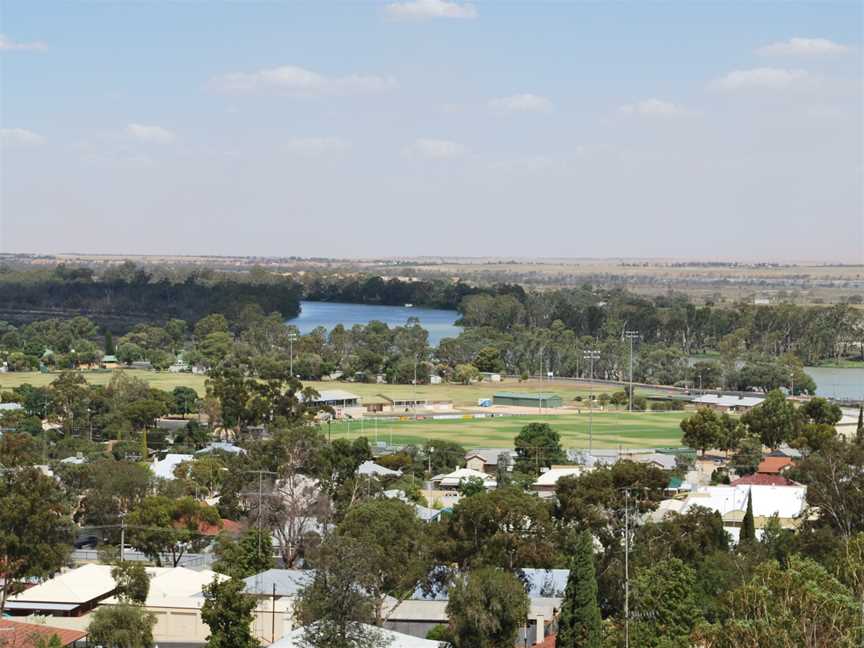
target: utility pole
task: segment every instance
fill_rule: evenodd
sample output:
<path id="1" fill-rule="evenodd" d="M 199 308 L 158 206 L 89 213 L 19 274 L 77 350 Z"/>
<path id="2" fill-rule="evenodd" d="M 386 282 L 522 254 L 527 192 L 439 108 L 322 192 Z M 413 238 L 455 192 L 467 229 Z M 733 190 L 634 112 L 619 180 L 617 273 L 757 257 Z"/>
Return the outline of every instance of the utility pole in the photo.
<path id="1" fill-rule="evenodd" d="M 594 360 L 600 358 L 600 353 L 595 350 L 585 350 L 583 356 L 585 359 L 590 361 L 590 373 L 589 392 L 589 414 L 588 437 L 588 447 L 589 455 L 591 454 L 593 446 L 593 372 Z"/>
<path id="2" fill-rule="evenodd" d="M 625 337 L 629 338 L 630 346 L 629 378 L 629 412 L 633 412 L 633 340 L 639 337 L 639 332 L 635 330 L 625 331 Z"/>
<path id="3" fill-rule="evenodd" d="M 121 537 L 120 558 L 120 562 L 123 562 L 125 558 L 125 532 L 126 528 L 125 519 L 125 513 L 120 515 L 121 523 Z"/>
<path id="4" fill-rule="evenodd" d="M 248 470 L 243 473 L 258 474 L 258 483 L 257 498 L 258 502 L 256 514 L 257 542 L 257 555 L 260 561 L 261 555 L 261 538 L 262 528 L 261 524 L 262 514 L 263 488 L 263 477 L 265 474 L 269 475 L 278 476 L 278 474 L 272 471 L 262 470 Z M 272 493 L 270 496 L 274 496 Z"/>

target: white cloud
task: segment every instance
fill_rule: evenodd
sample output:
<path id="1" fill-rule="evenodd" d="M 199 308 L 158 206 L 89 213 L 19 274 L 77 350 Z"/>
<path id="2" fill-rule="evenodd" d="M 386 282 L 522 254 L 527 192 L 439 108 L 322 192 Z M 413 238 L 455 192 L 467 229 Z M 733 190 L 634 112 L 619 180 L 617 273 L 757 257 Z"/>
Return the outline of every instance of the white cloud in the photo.
<path id="1" fill-rule="evenodd" d="M 349 147 L 349 143 L 341 138 L 335 137 L 309 137 L 307 138 L 293 138 L 288 141 L 287 146 L 288 151 L 301 155 L 316 156 L 339 153 L 346 151 Z"/>
<path id="2" fill-rule="evenodd" d="M 159 126 L 132 123 L 127 126 L 126 130 L 127 134 L 141 141 L 164 144 L 173 142 L 175 139 L 175 134 L 171 131 Z"/>
<path id="3" fill-rule="evenodd" d="M 44 43 L 36 41 L 32 42 L 18 42 L 13 40 L 2 34 L 0 34 L 0 51 L 39 51 L 47 49 L 47 45 Z"/>
<path id="4" fill-rule="evenodd" d="M 765 56 L 826 56 L 842 54 L 849 51 L 848 47 L 824 38 L 811 38 L 793 37 L 786 41 L 777 42 L 766 45 L 757 49 L 755 53 Z"/>
<path id="5" fill-rule="evenodd" d="M 30 130 L 19 128 L 0 128 L 0 141 L 5 144 L 29 146 L 42 144 L 45 140 L 44 137 Z"/>
<path id="6" fill-rule="evenodd" d="M 650 98 L 631 104 L 625 104 L 619 108 L 619 112 L 626 115 L 636 115 L 666 117 L 674 117 L 688 114 L 688 110 L 677 104 L 655 98 Z"/>
<path id="7" fill-rule="evenodd" d="M 471 3 L 459 3 L 446 0 L 413 0 L 405 2 L 395 2 L 388 4 L 385 8 L 385 12 L 389 17 L 400 20 L 424 20 L 438 18 L 463 19 L 472 19 L 478 16 L 477 8 Z"/>
<path id="8" fill-rule="evenodd" d="M 553 104 L 548 98 L 532 94 L 517 94 L 511 96 L 496 98 L 489 101 L 489 106 L 494 110 L 509 112 L 548 112 L 553 108 Z"/>
<path id="9" fill-rule="evenodd" d="M 330 77 L 296 66 L 289 65 L 272 68 L 268 68 L 248 73 L 229 73 L 211 80 L 211 86 L 217 90 L 225 92 L 239 92 L 272 91 L 295 95 L 313 96 L 358 94 L 384 91 L 397 87 L 397 81 L 392 77 L 360 75 L 352 75 L 340 77 Z"/>
<path id="10" fill-rule="evenodd" d="M 421 157 L 432 159 L 452 159 L 461 157 L 468 153 L 468 149 L 463 145 L 453 141 L 437 139 L 428 139 L 422 138 L 416 140 L 408 149 L 408 153 Z"/>
<path id="11" fill-rule="evenodd" d="M 808 74 L 805 70 L 763 67 L 743 70 L 735 70 L 722 77 L 711 82 L 710 87 L 715 90 L 732 92 L 741 90 L 758 89 L 781 90 L 795 86 L 808 79 Z"/>

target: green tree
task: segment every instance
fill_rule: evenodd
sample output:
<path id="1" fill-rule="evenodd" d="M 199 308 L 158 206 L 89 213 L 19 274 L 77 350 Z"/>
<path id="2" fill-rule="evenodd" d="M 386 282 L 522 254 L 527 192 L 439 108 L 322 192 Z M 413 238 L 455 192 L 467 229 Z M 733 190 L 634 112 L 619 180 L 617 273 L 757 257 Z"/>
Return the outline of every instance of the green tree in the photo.
<path id="1" fill-rule="evenodd" d="M 0 578 L 4 579 L 5 586 L 0 593 L 0 615 L 5 608 L 6 597 L 17 590 L 25 577 L 49 577 L 64 565 L 71 549 L 72 533 L 72 524 L 64 494 L 57 483 L 32 467 L 17 468 L 0 471 Z"/>
<path id="2" fill-rule="evenodd" d="M 503 371 L 505 367 L 499 350 L 494 347 L 489 346 L 481 348 L 471 363 L 481 372 L 488 372 L 499 373 Z"/>
<path id="3" fill-rule="evenodd" d="M 482 493 L 486 491 L 484 480 L 479 477 L 471 477 L 466 480 L 461 481 L 458 489 L 460 494 L 464 497 L 468 497 Z"/>
<path id="4" fill-rule="evenodd" d="M 206 644 L 207 648 L 258 648 L 259 642 L 252 634 L 253 612 L 256 606 L 256 598 L 244 594 L 245 582 L 237 578 L 221 579 L 216 578 L 212 583 L 204 587 L 203 592 L 205 600 L 201 610 L 201 619 L 210 629 Z"/>
<path id="5" fill-rule="evenodd" d="M 762 458 L 762 443 L 758 438 L 750 437 L 745 437 L 739 444 L 738 450 L 731 458 L 730 464 L 738 475 L 747 475 L 755 473 Z"/>
<path id="6" fill-rule="evenodd" d="M 450 588 L 447 610 L 455 648 L 512 648 L 515 644 L 519 629 L 525 624 L 529 608 L 529 600 L 521 581 L 512 573 L 491 567 L 485 567 L 456 578 Z"/>
<path id="7" fill-rule="evenodd" d="M 539 474 L 541 467 L 548 467 L 554 464 L 566 462 L 566 455 L 561 446 L 559 434 L 547 423 L 535 423 L 526 424 L 515 438 L 515 448 L 517 456 L 515 464 L 518 470 L 532 474 Z"/>
<path id="8" fill-rule="evenodd" d="M 389 595 L 399 600 L 413 591 L 418 583 L 429 571 L 428 552 L 424 541 L 427 530 L 424 525 L 417 517 L 413 507 L 395 499 L 378 499 L 360 503 L 350 508 L 337 528 L 337 535 L 349 537 L 361 544 L 378 567 L 373 578 L 368 581 L 368 591 L 376 601 L 376 621 L 381 622 L 385 597 Z"/>
<path id="9" fill-rule="evenodd" d="M 597 587 L 593 551 L 593 539 L 588 531 L 584 531 L 579 534 L 575 549 L 575 554 L 571 562 L 568 580 L 561 607 L 556 645 L 560 648 L 600 648 L 602 639 L 601 626 L 601 616 L 597 598 Z"/>
<path id="10" fill-rule="evenodd" d="M 799 412 L 810 422 L 816 424 L 836 425 L 842 418 L 842 411 L 840 407 L 824 398 L 819 397 L 815 397 L 801 405 Z"/>
<path id="11" fill-rule="evenodd" d="M 144 564 L 140 562 L 119 561 L 111 568 L 111 575 L 117 584 L 117 597 L 126 602 L 142 604 L 146 601 L 149 591 L 150 577 Z"/>
<path id="12" fill-rule="evenodd" d="M 691 568 L 677 558 L 670 558 L 645 568 L 638 573 L 634 580 L 633 597 L 634 601 L 633 610 L 636 621 L 632 624 L 633 644 L 648 648 L 688 648 L 692 645 L 690 635 L 700 615 L 696 600 L 695 574 Z"/>
<path id="13" fill-rule="evenodd" d="M 747 505 L 741 528 L 739 542 L 743 545 L 755 542 L 756 538 L 755 531 L 755 527 L 752 504 L 752 492 L 748 494 Z"/>
<path id="14" fill-rule="evenodd" d="M 214 553 L 218 557 L 213 569 L 218 572 L 237 578 L 244 578 L 261 572 L 274 567 L 272 537 L 270 533 L 263 529 L 249 528 L 237 541 L 223 533 L 218 536 Z"/>
<path id="15" fill-rule="evenodd" d="M 768 561 L 757 566 L 753 575 L 748 581 L 724 597 L 722 622 L 701 632 L 702 638 L 717 648 L 738 648 L 742 646 L 772 646 L 810 648 L 853 648 L 860 645 L 861 629 L 858 604 L 852 592 L 814 561 L 792 555 L 785 570 L 776 561 Z"/>
<path id="16" fill-rule="evenodd" d="M 464 363 L 466 364 L 460 364 L 455 367 L 453 373 L 453 380 L 458 383 L 467 385 L 477 380 L 479 376 L 479 370 L 472 364 Z"/>
<path id="17" fill-rule="evenodd" d="M 374 619 L 376 604 L 369 592 L 374 585 L 375 573 L 379 566 L 371 557 L 363 544 L 345 534 L 331 537 L 320 546 L 313 556 L 314 574 L 311 580 L 299 593 L 296 605 L 296 615 L 305 628 L 304 635 L 305 644 L 311 648 L 373 648 L 386 645 L 378 633 L 368 627 Z"/>
<path id="18" fill-rule="evenodd" d="M 104 351 L 105 355 L 115 355 L 115 348 L 113 340 L 113 336 L 110 329 L 106 329 L 104 335 Z"/>
<path id="19" fill-rule="evenodd" d="M 717 448 L 722 446 L 725 435 L 725 427 L 719 415 L 713 409 L 702 407 L 694 414 L 680 422 L 680 427 L 683 432 L 682 443 L 687 446 L 700 450 L 703 456 L 707 448 Z"/>
<path id="20" fill-rule="evenodd" d="M 761 440 L 763 445 L 773 449 L 796 437 L 800 426 L 800 417 L 793 404 L 787 400 L 781 391 L 774 390 L 769 392 L 763 402 L 757 405 L 743 415 L 742 420 L 749 430 Z"/>
<path id="21" fill-rule="evenodd" d="M 198 531 L 202 524 L 221 525 L 221 520 L 216 509 L 201 503 L 188 496 L 174 499 L 164 496 L 151 496 L 145 498 L 128 514 L 127 521 L 131 528 L 129 532 L 130 543 L 137 547 L 161 567 L 163 554 L 168 553 L 172 558 L 172 566 L 176 567 L 187 550 L 200 550 L 209 543 L 209 539 Z"/>
<path id="22" fill-rule="evenodd" d="M 88 627 L 88 640 L 95 645 L 100 645 L 106 648 L 150 648 L 154 645 L 153 634 L 153 629 L 156 623 L 156 617 L 141 606 L 125 603 L 98 607 L 94 612 Z"/>

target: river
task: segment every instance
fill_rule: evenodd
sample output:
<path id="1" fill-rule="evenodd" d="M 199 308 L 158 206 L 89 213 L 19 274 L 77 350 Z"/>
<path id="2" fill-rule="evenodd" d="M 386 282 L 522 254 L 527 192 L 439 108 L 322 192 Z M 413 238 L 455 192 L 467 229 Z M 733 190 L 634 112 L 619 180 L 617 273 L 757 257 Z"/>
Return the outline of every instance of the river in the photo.
<path id="1" fill-rule="evenodd" d="M 847 400 L 861 400 L 864 396 L 864 368 L 841 368 L 805 367 L 804 371 L 812 377 L 817 386 L 817 395 Z"/>
<path id="2" fill-rule="evenodd" d="M 463 330 L 454 324 L 459 315 L 456 311 L 415 307 L 354 304 L 350 303 L 301 301 L 301 312 L 299 316 L 289 321 L 305 334 L 322 325 L 328 332 L 338 324 L 342 324 L 347 330 L 356 324 L 364 325 L 372 321 L 381 321 L 391 327 L 405 325 L 408 319 L 412 317 L 419 319 L 421 326 L 429 332 L 429 344 L 436 347 L 442 338 L 455 337 Z"/>

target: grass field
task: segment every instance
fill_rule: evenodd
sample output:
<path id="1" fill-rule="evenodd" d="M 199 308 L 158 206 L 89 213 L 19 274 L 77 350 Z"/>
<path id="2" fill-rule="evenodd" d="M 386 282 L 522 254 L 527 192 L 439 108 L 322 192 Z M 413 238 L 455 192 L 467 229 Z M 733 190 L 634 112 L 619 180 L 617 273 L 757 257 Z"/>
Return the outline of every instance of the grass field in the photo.
<path id="1" fill-rule="evenodd" d="M 452 400 L 456 406 L 476 406 L 479 398 L 488 398 L 498 391 L 508 391 L 534 393 L 541 391 L 558 393 L 565 402 L 571 401 L 577 396 L 587 396 L 591 390 L 586 385 L 563 382 L 554 382 L 531 380 L 521 383 L 517 380 L 506 380 L 500 383 L 481 383 L 469 385 L 444 384 L 438 385 L 391 385 L 353 383 L 319 382 L 304 382 L 317 390 L 336 389 L 347 390 L 360 396 L 364 402 L 384 402 L 382 395 L 390 397 L 413 398 L 415 394 L 418 398 L 433 400 Z M 126 370 L 128 375 L 141 378 L 154 387 L 170 391 L 177 386 L 193 387 L 199 394 L 204 395 L 205 376 L 186 373 L 177 373 L 131 370 Z M 47 385 L 57 377 L 57 373 L 23 372 L 0 373 L 0 389 L 7 389 L 27 383 L 37 386 Z M 105 385 L 111 380 L 112 371 L 84 372 L 86 380 L 93 385 Z M 593 393 L 613 390 L 607 385 L 596 385 Z"/>
<path id="2" fill-rule="evenodd" d="M 584 412 L 580 414 L 520 416 L 504 416 L 484 419 L 412 420 L 384 419 L 334 423 L 329 427 L 332 438 L 355 438 L 362 435 L 374 441 L 402 444 L 423 444 L 432 439 L 442 439 L 456 442 L 467 448 L 482 447 L 512 447 L 514 438 L 525 424 L 537 421 L 548 423 L 562 436 L 562 445 L 569 448 L 587 448 L 589 415 Z M 643 413 L 611 412 L 594 414 L 592 426 L 593 448 L 674 447 L 680 446 L 681 432 L 678 424 L 689 413 L 681 412 Z"/>
<path id="3" fill-rule="evenodd" d="M 364 434 L 368 439 L 398 443 L 422 444 L 431 439 L 445 439 L 457 442 L 466 447 L 512 447 L 514 437 L 523 426 L 534 421 L 548 422 L 560 433 L 565 447 L 579 448 L 588 447 L 588 413 L 583 409 L 581 413 L 572 412 L 544 415 L 498 416 L 484 419 L 402 420 L 396 418 L 332 423 L 330 429 L 333 438 L 355 438 Z M 419 398 L 434 400 L 452 400 L 457 407 L 476 407 L 478 398 L 491 397 L 497 390 L 531 393 L 547 391 L 559 394 L 566 403 L 591 391 L 587 386 L 564 382 L 506 381 L 501 383 L 482 383 L 470 385 L 417 385 L 387 385 L 352 383 L 314 382 L 306 383 L 318 389 L 344 389 L 357 394 L 366 402 L 382 401 L 382 394 L 390 397 Z M 680 420 L 686 416 L 685 412 L 632 413 L 614 412 L 594 412 L 592 428 L 593 448 L 678 446 L 680 442 Z M 170 390 L 177 386 L 190 386 L 203 395 L 206 376 L 199 375 L 129 370 L 128 374 L 144 379 L 154 387 Z M 47 385 L 57 377 L 56 373 L 19 372 L 0 374 L 0 389 L 7 389 L 27 383 L 37 386 Z M 109 371 L 84 372 L 90 384 L 108 384 L 113 373 Z M 597 385 L 593 392 L 611 391 L 611 387 Z"/>

